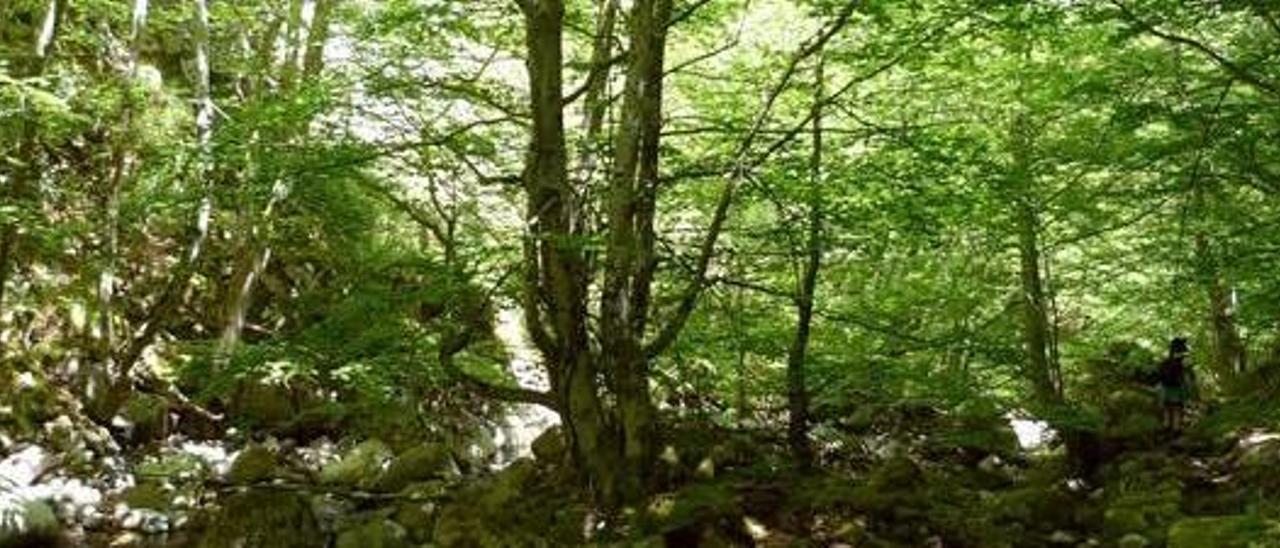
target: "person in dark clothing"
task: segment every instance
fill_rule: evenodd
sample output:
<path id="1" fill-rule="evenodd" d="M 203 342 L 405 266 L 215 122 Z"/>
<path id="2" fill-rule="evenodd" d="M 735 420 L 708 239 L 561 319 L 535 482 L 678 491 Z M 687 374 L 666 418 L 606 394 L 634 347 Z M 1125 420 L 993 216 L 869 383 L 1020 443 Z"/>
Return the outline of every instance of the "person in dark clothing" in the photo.
<path id="1" fill-rule="evenodd" d="M 1190 366 L 1186 361 L 1188 346 L 1186 338 L 1173 338 L 1170 344 L 1168 357 L 1161 362 L 1157 372 L 1159 393 L 1163 411 L 1163 421 L 1166 431 L 1173 433 L 1181 432 L 1184 420 L 1186 405 L 1192 397 L 1194 386 L 1194 377 Z"/>

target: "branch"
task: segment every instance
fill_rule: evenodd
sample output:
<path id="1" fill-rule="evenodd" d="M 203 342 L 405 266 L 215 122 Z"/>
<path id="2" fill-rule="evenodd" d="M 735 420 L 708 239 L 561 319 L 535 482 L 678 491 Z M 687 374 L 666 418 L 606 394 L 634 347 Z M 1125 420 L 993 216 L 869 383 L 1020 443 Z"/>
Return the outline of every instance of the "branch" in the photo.
<path id="1" fill-rule="evenodd" d="M 666 27 L 670 28 L 683 22 L 688 19 L 699 9 L 710 3 L 710 0 L 696 0 L 695 2 L 670 18 L 670 20 L 666 23 Z"/>
<path id="2" fill-rule="evenodd" d="M 493 384 L 473 376 L 460 370 L 455 370 L 454 377 L 475 393 L 485 398 L 508 402 L 533 404 L 542 406 L 559 413 L 553 394 L 525 388 Z"/>
<path id="3" fill-rule="evenodd" d="M 1169 42 L 1190 47 L 1201 52 L 1236 78 L 1280 99 L 1280 85 L 1263 79 L 1257 75 L 1249 71 L 1203 43 L 1187 37 L 1163 31 L 1152 24 L 1140 18 L 1119 0 L 1111 0 L 1111 4 L 1121 11 L 1122 15 L 1140 30 Z"/>
<path id="4" fill-rule="evenodd" d="M 763 163 L 768 157 L 794 139 L 797 134 L 808 126 L 818 109 L 811 109 L 802 122 L 794 127 L 767 149 L 763 155 L 748 163 L 746 157 L 763 129 L 778 98 L 787 86 L 802 61 L 815 54 L 847 24 L 859 2 L 855 0 L 846 3 L 834 22 L 802 47 L 788 65 L 781 80 L 770 93 L 751 130 L 737 148 L 732 174 L 724 186 L 707 233 L 700 247 L 696 276 L 683 293 L 674 316 L 645 348 L 646 357 L 653 358 L 666 350 L 675 340 L 693 312 L 698 298 L 707 285 L 706 274 L 714 254 L 714 250 L 738 186 L 751 169 Z M 959 16 L 928 33 L 909 50 L 868 73 L 852 79 L 823 101 L 824 105 L 833 102 L 858 84 L 886 71 L 900 63 L 917 46 L 931 40 L 935 35 L 952 26 L 964 16 Z"/>

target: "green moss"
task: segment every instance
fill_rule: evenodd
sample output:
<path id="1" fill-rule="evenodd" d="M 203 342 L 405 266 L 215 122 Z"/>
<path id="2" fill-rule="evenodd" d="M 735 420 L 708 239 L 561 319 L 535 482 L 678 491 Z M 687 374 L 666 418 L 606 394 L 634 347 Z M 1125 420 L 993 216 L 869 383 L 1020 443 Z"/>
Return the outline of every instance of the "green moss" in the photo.
<path id="1" fill-rule="evenodd" d="M 367 489 L 375 487 L 383 472 L 383 465 L 393 458 L 393 453 L 387 445 L 379 440 L 368 440 L 357 445 L 345 454 L 341 459 L 326 466 L 321 470 L 320 478 L 323 483 L 330 484 L 352 486 Z"/>
<path id="2" fill-rule="evenodd" d="M 450 449 L 440 444 L 423 443 L 404 452 L 391 461 L 376 483 L 377 490 L 391 492 L 398 491 L 415 482 L 436 478 L 447 473 L 453 465 Z"/>
<path id="3" fill-rule="evenodd" d="M 395 522 L 385 520 L 373 520 L 359 526 L 342 532 L 338 535 L 335 548 L 406 548 L 411 546 L 406 529 Z"/>
<path id="4" fill-rule="evenodd" d="M 1168 530 L 1168 548 L 1202 548 L 1206 547 L 1225 548 L 1242 548 L 1280 545 L 1280 524 L 1262 519 L 1254 515 L 1238 515 L 1234 516 L 1189 518 L 1177 521 Z"/>
<path id="5" fill-rule="evenodd" d="M 20 548 L 34 546 L 58 546 L 57 540 L 60 533 L 60 525 L 53 509 L 46 503 L 39 501 L 22 501 L 0 496 L 0 548 Z"/>
<path id="6" fill-rule="evenodd" d="M 133 425 L 134 439 L 141 440 L 150 440 L 159 439 L 167 435 L 169 406 L 167 401 L 161 397 L 143 393 L 135 393 L 126 402 L 121 412 L 122 416 Z"/>
<path id="7" fill-rule="evenodd" d="M 241 452 L 233 463 L 228 474 L 229 481 L 239 484 L 249 484 L 267 480 L 273 478 L 277 472 L 278 458 L 274 451 L 261 445 L 250 445 Z"/>
<path id="8" fill-rule="evenodd" d="M 559 426 L 553 426 L 541 434 L 533 441 L 531 449 L 537 460 L 551 464 L 559 464 L 565 456 L 566 452 L 566 445 L 562 428 Z"/>
<path id="9" fill-rule="evenodd" d="M 149 509 L 163 512 L 169 510 L 172 506 L 171 496 L 160 484 L 153 482 L 145 482 L 126 489 L 121 496 L 121 500 L 132 508 Z"/>
<path id="10" fill-rule="evenodd" d="M 223 548 L 233 546 L 240 548 L 311 548 L 326 545 L 326 536 L 320 529 L 309 502 L 306 498 L 293 493 L 260 489 L 255 489 L 228 497 L 198 545 L 201 548 Z"/>

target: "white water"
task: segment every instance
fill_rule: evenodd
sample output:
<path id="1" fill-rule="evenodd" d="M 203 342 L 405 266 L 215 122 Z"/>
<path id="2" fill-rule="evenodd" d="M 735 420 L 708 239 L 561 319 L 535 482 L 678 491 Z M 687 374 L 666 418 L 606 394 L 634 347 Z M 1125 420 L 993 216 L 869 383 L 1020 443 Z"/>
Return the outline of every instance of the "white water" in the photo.
<path id="1" fill-rule="evenodd" d="M 493 463 L 494 468 L 502 468 L 513 461 L 530 455 L 533 441 L 548 428 L 559 424 L 559 418 L 554 412 L 541 406 L 530 404 L 512 404 L 496 429 L 494 442 L 498 447 L 497 457 Z M 505 308 L 498 315 L 498 324 L 495 331 L 498 338 L 504 345 L 510 358 L 508 370 L 522 388 L 544 391 L 549 389 L 549 381 L 538 363 L 537 353 L 530 343 L 522 322 L 521 312 L 515 308 Z"/>

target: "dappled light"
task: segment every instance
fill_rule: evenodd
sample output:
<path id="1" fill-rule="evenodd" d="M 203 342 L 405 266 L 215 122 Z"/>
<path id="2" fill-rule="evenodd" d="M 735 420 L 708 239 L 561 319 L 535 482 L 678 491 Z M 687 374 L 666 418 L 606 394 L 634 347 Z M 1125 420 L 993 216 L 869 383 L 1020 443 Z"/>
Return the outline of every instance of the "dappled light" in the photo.
<path id="1" fill-rule="evenodd" d="M 0 0 L 0 548 L 95 546 L 118 548 L 684 547 L 1177 548 L 1280 546 L 1280 26 L 1275 1 L 989 0 Z"/>

